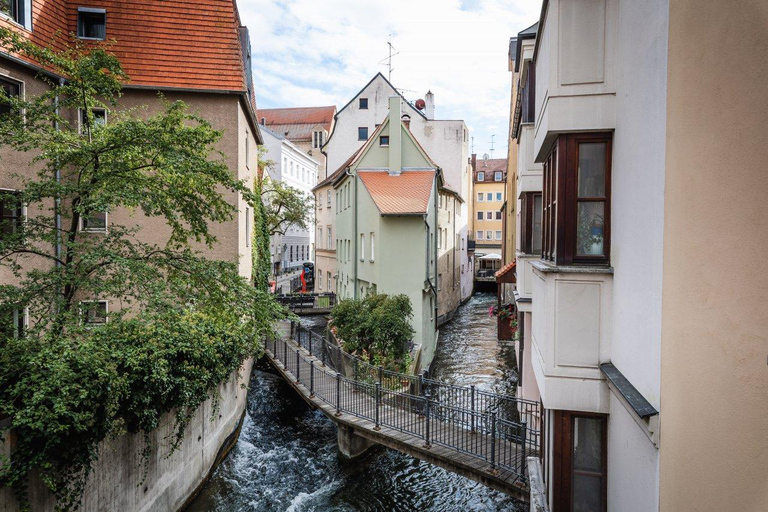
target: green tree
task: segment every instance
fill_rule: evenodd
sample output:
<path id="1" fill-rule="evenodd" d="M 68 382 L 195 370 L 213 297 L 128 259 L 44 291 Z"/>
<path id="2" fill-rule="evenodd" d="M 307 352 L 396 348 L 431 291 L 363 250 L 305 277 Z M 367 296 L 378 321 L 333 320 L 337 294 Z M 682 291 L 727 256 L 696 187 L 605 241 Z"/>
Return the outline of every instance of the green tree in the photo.
<path id="1" fill-rule="evenodd" d="M 257 210 L 262 202 L 248 184 L 235 179 L 215 146 L 223 135 L 182 102 L 161 102 L 161 113 L 149 116 L 141 109 L 119 111 L 122 81 L 128 80 L 117 58 L 103 48 L 84 49 L 76 46 L 60 54 L 37 46 L 0 27 L 0 47 L 29 57 L 66 79 L 62 85 L 49 80 L 49 91 L 32 98 L 0 97 L 12 110 L 0 118 L 0 149 L 29 153 L 38 171 L 34 177 L 18 176 L 20 192 L 3 196 L 6 205 L 25 205 L 29 215 L 23 223 L 7 222 L 0 228 L 0 265 L 10 268 L 18 282 L 0 285 L 0 318 L 27 309 L 31 325 L 22 331 L 0 328 L 0 416 L 11 417 L 17 441 L 12 459 L 0 460 L 0 485 L 11 485 L 24 508 L 28 475 L 35 470 L 57 497 L 61 509 L 76 508 L 101 440 L 125 432 L 151 432 L 164 412 L 175 411 L 176 429 L 169 450 L 177 448 L 189 419 L 205 399 L 217 400 L 216 386 L 240 367 L 244 359 L 261 351 L 259 342 L 284 311 L 266 293 L 239 275 L 235 256 L 232 261 L 210 260 L 203 251 L 218 243 L 212 226 L 230 221 L 237 215 L 236 197 L 241 196 Z M 162 243 L 147 243 L 139 222 L 124 226 L 110 220 L 108 229 L 95 233 L 82 231 L 82 225 L 98 225 L 105 213 L 119 211 L 164 221 L 168 236 Z M 83 322 L 91 299 L 110 299 L 122 306 L 109 312 L 109 322 L 94 329 Z M 98 108 L 111 109 L 108 124 L 101 123 L 93 110 Z M 82 127 L 70 122 L 65 112 L 84 112 Z"/>
<path id="2" fill-rule="evenodd" d="M 288 229 L 292 227 L 300 229 L 306 229 L 313 222 L 314 202 L 312 195 L 306 195 L 299 190 L 271 177 L 270 172 L 274 167 L 274 161 L 266 160 L 266 149 L 261 147 L 259 151 L 259 166 L 260 170 L 259 191 L 265 206 L 267 230 L 270 236 L 277 234 L 285 234 Z"/>

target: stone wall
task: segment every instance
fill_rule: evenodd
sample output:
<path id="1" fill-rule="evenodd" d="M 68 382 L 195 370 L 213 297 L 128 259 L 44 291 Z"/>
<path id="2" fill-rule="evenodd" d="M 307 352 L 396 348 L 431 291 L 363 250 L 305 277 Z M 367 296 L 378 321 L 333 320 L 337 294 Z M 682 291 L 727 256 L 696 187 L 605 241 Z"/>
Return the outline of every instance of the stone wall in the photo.
<path id="1" fill-rule="evenodd" d="M 198 410 L 187 429 L 184 442 L 171 457 L 167 457 L 166 438 L 173 433 L 173 416 L 167 413 L 161 421 L 161 425 L 152 435 L 153 444 L 161 446 L 150 458 L 146 480 L 140 454 L 144 444 L 141 434 L 126 434 L 116 439 L 101 442 L 100 455 L 89 478 L 84 495 L 81 510 L 88 511 L 114 510 L 124 512 L 157 510 L 174 511 L 182 509 L 207 479 L 211 471 L 235 442 L 245 408 L 247 391 L 241 384 L 248 385 L 253 361 L 248 359 L 239 374 L 235 374 L 218 388 L 221 398 L 218 411 L 214 412 L 210 401 L 205 402 Z M 30 484 L 31 511 L 53 511 L 55 502 L 51 493 L 37 480 Z M 18 505 L 9 488 L 0 488 L 0 512 L 17 512 Z M 0 454 L 8 454 L 7 442 L 0 445 Z"/>

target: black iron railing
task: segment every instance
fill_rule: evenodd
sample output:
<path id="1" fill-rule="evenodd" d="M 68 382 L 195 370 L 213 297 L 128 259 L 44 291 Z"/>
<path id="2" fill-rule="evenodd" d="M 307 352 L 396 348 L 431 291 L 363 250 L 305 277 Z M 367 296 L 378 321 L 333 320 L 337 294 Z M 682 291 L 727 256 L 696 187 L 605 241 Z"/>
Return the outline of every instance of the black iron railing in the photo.
<path id="1" fill-rule="evenodd" d="M 424 441 L 424 446 L 441 445 L 486 461 L 494 468 L 506 469 L 514 473 L 522 482 L 526 481 L 526 456 L 536 453 L 540 440 L 540 410 L 537 402 L 481 390 L 473 386 L 456 386 L 419 376 L 390 371 L 370 364 L 346 352 L 324 336 L 291 322 L 290 341 L 283 339 L 268 340 L 266 348 L 276 360 L 316 397 L 331 406 L 338 415 L 348 414 L 373 422 L 376 429 L 386 427 L 415 436 Z"/>
<path id="2" fill-rule="evenodd" d="M 306 312 L 317 309 L 326 310 L 333 308 L 336 303 L 336 293 L 306 293 L 304 294 L 283 294 L 275 296 L 276 301 L 284 305 L 294 312 L 299 313 Z"/>

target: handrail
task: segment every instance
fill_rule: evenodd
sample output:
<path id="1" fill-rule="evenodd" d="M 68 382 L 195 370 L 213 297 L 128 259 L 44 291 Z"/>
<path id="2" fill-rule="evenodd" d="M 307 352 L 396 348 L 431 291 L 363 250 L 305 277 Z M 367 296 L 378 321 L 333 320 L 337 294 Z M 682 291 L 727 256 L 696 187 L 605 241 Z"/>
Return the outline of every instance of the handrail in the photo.
<path id="1" fill-rule="evenodd" d="M 377 428 L 384 426 L 419 437 L 425 441 L 425 447 L 435 443 L 490 462 L 492 468 L 499 467 L 512 471 L 525 484 L 525 456 L 537 453 L 540 441 L 540 410 L 537 402 L 516 397 L 479 390 L 472 386 L 459 386 L 417 376 L 388 370 L 372 365 L 346 352 L 323 336 L 303 327 L 300 323 L 291 322 L 291 338 L 295 345 L 283 339 L 267 340 L 267 349 L 271 351 L 272 357 L 309 389 L 312 397 L 316 397 L 335 409 L 338 415 L 345 413 L 374 422 Z M 302 362 L 309 367 L 309 376 L 302 372 Z M 466 432 L 475 432 L 483 435 L 467 438 Z M 414 413 L 427 421 L 413 422 Z"/>

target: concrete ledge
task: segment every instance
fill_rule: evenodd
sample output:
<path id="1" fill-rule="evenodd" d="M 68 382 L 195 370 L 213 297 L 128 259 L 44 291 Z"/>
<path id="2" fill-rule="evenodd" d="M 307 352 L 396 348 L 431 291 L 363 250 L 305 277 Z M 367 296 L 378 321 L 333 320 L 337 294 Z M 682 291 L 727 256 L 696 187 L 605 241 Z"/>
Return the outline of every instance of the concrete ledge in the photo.
<path id="1" fill-rule="evenodd" d="M 545 486 L 543 481 L 542 472 L 540 461 L 537 457 L 527 457 L 528 476 L 530 487 L 530 512 L 549 512 L 549 508 L 547 503 Z"/>

